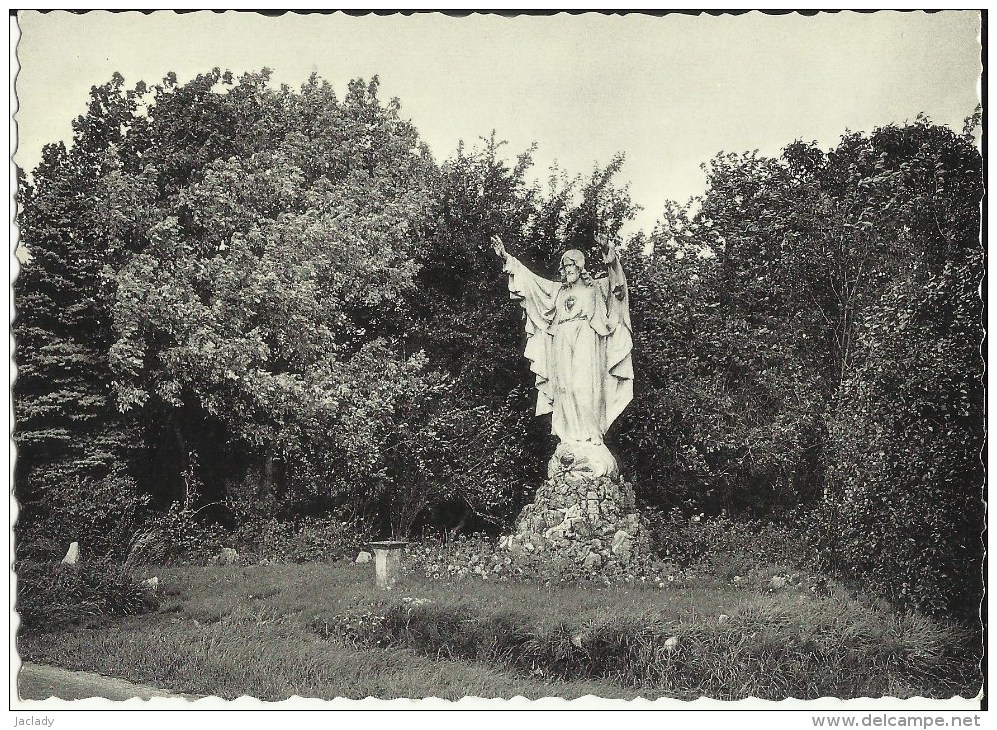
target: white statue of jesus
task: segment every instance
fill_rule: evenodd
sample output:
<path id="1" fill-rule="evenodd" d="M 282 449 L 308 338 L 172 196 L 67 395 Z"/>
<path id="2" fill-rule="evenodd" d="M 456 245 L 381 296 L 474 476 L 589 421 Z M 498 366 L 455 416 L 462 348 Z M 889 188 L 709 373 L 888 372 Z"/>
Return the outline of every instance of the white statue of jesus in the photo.
<path id="1" fill-rule="evenodd" d="M 536 378 L 537 398 L 536 415 L 552 413 L 552 432 L 561 442 L 549 467 L 549 475 L 562 471 L 582 473 L 586 476 L 615 476 L 618 472 L 615 459 L 603 443 L 605 433 L 631 400 L 633 393 L 632 340 L 627 283 L 613 244 L 605 236 L 599 238 L 609 276 L 594 280 L 586 271 L 584 253 L 574 249 L 566 250 L 560 261 L 560 282 L 549 281 L 532 273 L 518 260 L 507 252 L 500 238 L 494 235 L 492 241 L 495 251 L 504 261 L 504 271 L 509 274 L 510 295 L 524 310 L 527 341 L 524 353 Z"/>

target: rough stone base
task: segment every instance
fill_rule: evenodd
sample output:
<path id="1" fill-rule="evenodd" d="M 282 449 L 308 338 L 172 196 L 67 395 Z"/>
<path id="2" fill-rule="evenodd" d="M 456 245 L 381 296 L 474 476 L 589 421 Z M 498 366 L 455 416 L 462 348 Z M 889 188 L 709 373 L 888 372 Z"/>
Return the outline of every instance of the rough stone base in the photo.
<path id="1" fill-rule="evenodd" d="M 648 554 L 647 528 L 635 509 L 633 487 L 618 477 L 581 478 L 562 474 L 548 479 L 537 492 L 533 503 L 525 506 L 516 522 L 514 533 L 501 539 L 499 547 L 514 553 L 526 553 L 566 558 L 593 572 L 608 572 L 636 565 L 641 557 Z"/>

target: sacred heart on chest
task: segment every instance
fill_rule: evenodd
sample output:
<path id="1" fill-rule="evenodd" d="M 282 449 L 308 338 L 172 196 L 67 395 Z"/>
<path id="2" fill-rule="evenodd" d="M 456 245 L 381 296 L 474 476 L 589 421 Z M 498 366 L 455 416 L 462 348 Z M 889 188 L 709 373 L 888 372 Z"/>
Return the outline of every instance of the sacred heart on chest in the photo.
<path id="1" fill-rule="evenodd" d="M 565 307 L 566 311 L 571 311 L 576 302 L 576 298 L 573 296 L 568 296 L 565 301 Z"/>

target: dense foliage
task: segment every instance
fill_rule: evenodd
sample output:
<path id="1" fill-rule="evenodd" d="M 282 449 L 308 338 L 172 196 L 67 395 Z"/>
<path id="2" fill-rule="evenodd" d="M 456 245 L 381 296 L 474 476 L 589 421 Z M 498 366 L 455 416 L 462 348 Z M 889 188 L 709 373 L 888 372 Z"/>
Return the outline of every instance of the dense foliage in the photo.
<path id="1" fill-rule="evenodd" d="M 76 539 L 87 554 L 126 554 L 133 536 L 181 511 L 228 527 L 311 518 L 363 526 L 376 535 L 504 528 L 530 497 L 553 445 L 548 422 L 532 417 L 535 395 L 522 349 L 520 317 L 488 242 L 496 233 L 531 269 L 550 277 L 565 246 L 593 251 L 597 228 L 616 238 L 635 210 L 625 188 L 616 184 L 622 157 L 576 178 L 555 169 L 544 185 L 533 183 L 531 150 L 509 159 L 495 135 L 438 163 L 395 101 L 380 100 L 377 79 L 351 82 L 343 98 L 314 76 L 297 90 L 270 87 L 268 71 L 236 77 L 216 69 L 181 85 L 172 73 L 156 86 L 127 89 L 120 75 L 93 91 L 70 146 L 52 145 L 18 191 L 20 234 L 31 257 L 16 284 L 16 427 L 19 554 L 50 558 Z M 935 609 L 975 610 L 980 559 L 983 414 L 979 283 L 985 271 L 979 241 L 982 160 L 968 127 L 961 135 L 922 119 L 845 137 L 831 151 L 795 141 L 777 158 L 723 152 L 707 163 L 705 193 L 686 205 L 666 203 L 655 231 L 622 242 L 623 265 L 631 284 L 636 396 L 609 436 L 646 508 L 755 518 L 815 507 L 818 544 L 826 564 L 861 577 L 896 599 Z"/>
<path id="2" fill-rule="evenodd" d="M 17 195 L 19 236 L 33 258 L 16 280 L 16 407 L 18 456 L 16 478 L 20 512 L 18 531 L 22 543 L 51 558 L 66 550 L 79 524 L 89 525 L 93 551 L 106 552 L 134 531 L 144 503 L 135 481 L 134 424 L 120 417 L 111 392 L 110 346 L 115 338 L 111 319 L 112 301 L 103 269 L 116 257 L 100 223 L 106 212 L 101 183 L 111 169 L 106 155 L 121 140 L 136 112 L 138 98 L 143 89 L 124 91 L 122 77 L 116 76 L 111 82 L 92 90 L 87 113 L 73 122 L 74 136 L 69 150 L 61 143 L 48 145 L 30 183 L 21 175 Z"/>
<path id="3" fill-rule="evenodd" d="M 16 564 L 17 588 L 16 608 L 22 629 L 32 632 L 54 631 L 67 625 L 79 624 L 109 616 L 135 615 L 155 610 L 159 604 L 155 586 L 140 581 L 122 569 L 120 565 L 105 560 L 69 565 L 53 561 L 27 561 Z"/>
<path id="4" fill-rule="evenodd" d="M 978 685 L 977 645 L 970 633 L 941 622 L 935 624 L 915 614 L 894 614 L 884 621 L 873 608 L 840 595 L 801 603 L 798 592 L 787 588 L 781 596 L 751 597 L 752 591 L 706 594 L 721 604 L 683 605 L 683 591 L 637 588 L 618 598 L 611 589 L 592 589 L 582 606 L 548 605 L 551 588 L 516 596 L 522 603 L 483 604 L 479 596 L 491 592 L 481 588 L 465 595 L 429 594 L 434 598 L 383 597 L 347 611 L 316 617 L 311 627 L 320 635 L 363 651 L 390 647 L 462 663 L 479 662 L 558 680 L 600 679 L 640 690 L 645 697 L 663 689 L 670 696 L 691 700 L 702 697 L 731 700 L 755 697 L 767 699 L 874 696 L 952 696 Z M 736 605 L 723 614 L 725 599 Z"/>
<path id="5" fill-rule="evenodd" d="M 975 615 L 981 601 L 984 512 L 981 489 L 984 477 L 982 325 L 979 289 L 984 269 L 980 237 L 981 162 L 975 148 L 946 129 L 919 124 L 904 130 L 880 130 L 868 140 L 854 140 L 858 158 L 877 156 L 890 184 L 884 195 L 886 209 L 897 212 L 875 224 L 898 250 L 887 252 L 868 305 L 857 310 L 848 370 L 843 369 L 830 426 L 829 499 L 835 521 L 833 550 L 848 570 L 884 588 L 892 598 L 938 610 L 956 607 L 964 614 Z"/>

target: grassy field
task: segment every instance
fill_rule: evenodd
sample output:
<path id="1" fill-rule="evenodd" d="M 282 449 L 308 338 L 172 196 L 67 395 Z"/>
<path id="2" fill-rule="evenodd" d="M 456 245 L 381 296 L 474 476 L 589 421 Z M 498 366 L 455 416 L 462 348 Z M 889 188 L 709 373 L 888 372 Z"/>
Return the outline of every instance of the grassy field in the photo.
<path id="1" fill-rule="evenodd" d="M 803 586 L 736 586 L 717 581 L 646 587 L 545 586 L 468 579 L 450 584 L 409 575 L 390 593 L 374 592 L 371 565 L 329 564 L 188 567 L 144 569 L 160 581 L 161 604 L 158 612 L 18 637 L 18 648 L 23 659 L 96 672 L 190 694 L 282 700 L 292 696 L 323 698 L 528 697 L 561 696 L 720 698 L 975 696 L 980 686 L 978 639 L 958 627 L 911 614 L 897 615 L 883 605 L 854 598 L 837 589 L 818 599 Z"/>

